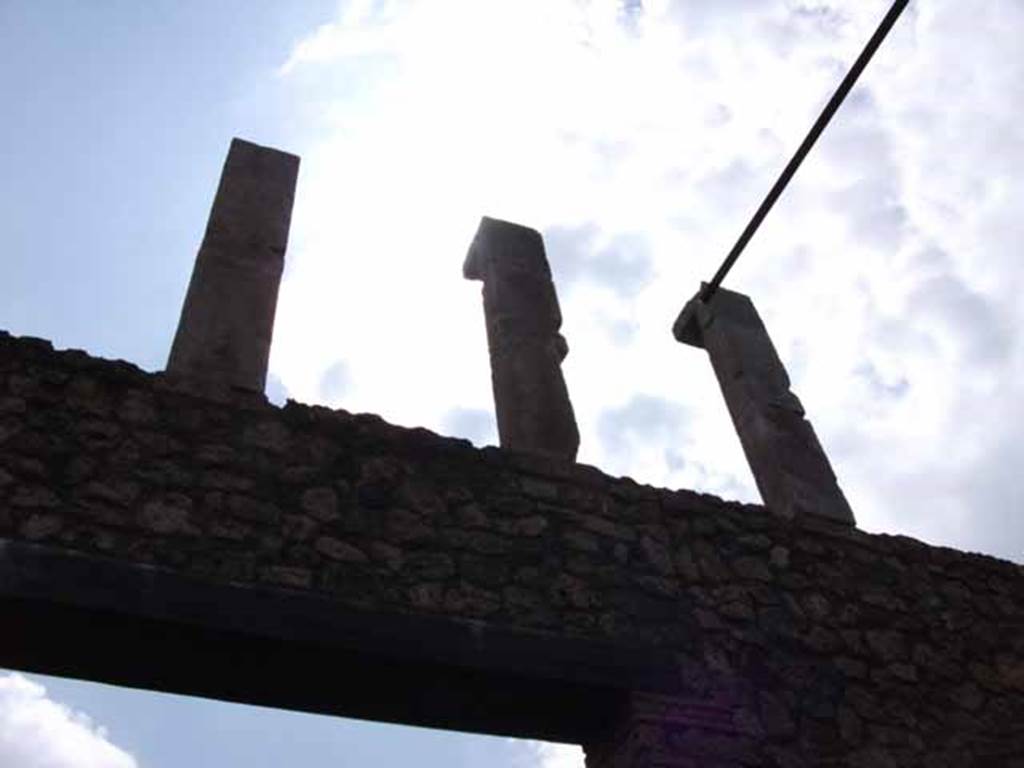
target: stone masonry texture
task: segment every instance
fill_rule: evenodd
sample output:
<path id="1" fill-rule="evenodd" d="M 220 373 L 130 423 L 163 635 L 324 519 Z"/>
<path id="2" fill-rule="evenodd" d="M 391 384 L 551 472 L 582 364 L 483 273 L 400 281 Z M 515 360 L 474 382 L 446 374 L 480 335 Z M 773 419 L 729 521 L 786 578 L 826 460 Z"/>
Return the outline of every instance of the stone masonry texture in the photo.
<path id="1" fill-rule="evenodd" d="M 468 252 L 463 269 L 465 278 L 483 281 L 483 299 L 500 445 L 510 449 L 574 459 L 579 445 L 579 433 L 560 364 L 569 350 L 566 340 L 559 332 L 562 320 L 555 290 L 541 235 L 534 229 L 484 216 Z"/>
<path id="2" fill-rule="evenodd" d="M 706 304 L 697 296 L 685 306 L 672 329 L 677 340 L 706 350 L 759 491 L 768 509 L 783 517 L 811 514 L 854 525 L 854 516 L 833 472 L 831 465 L 797 396 L 791 391 L 789 377 L 751 300 L 743 294 L 720 288 Z"/>
<path id="3" fill-rule="evenodd" d="M 283 269 L 299 163 L 299 157 L 234 138 L 229 151 L 193 271 L 167 365 L 168 373 L 216 385 L 242 388 L 258 392 L 264 391 L 279 285 Z"/>
<path id="4" fill-rule="evenodd" d="M 677 694 L 629 691 L 613 724 L 585 744 L 589 766 L 1023 766 L 1024 754 L 1024 568 L 1011 563 L 809 517 L 788 519 L 705 495 L 646 487 L 584 466 L 498 449 L 482 449 L 420 429 L 397 428 L 373 416 L 290 403 L 279 409 L 246 392 L 210 398 L 177 388 L 172 379 L 74 351 L 54 352 L 47 342 L 0 334 L 0 540 L 27 542 L 172 570 L 212 584 L 258 585 L 329 598 L 340 611 L 374 610 L 513 628 L 545 637 L 592 639 L 670 650 Z"/>

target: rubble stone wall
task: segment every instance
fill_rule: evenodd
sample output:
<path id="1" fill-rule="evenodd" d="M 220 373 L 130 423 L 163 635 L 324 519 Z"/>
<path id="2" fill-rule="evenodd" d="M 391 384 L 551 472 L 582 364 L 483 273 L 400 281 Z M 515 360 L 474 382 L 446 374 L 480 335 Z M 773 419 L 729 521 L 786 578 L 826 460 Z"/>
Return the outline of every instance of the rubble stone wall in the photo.
<path id="1" fill-rule="evenodd" d="M 280 409 L 251 394 L 200 395 L 123 362 L 100 361 L 78 351 L 56 352 L 44 341 L 0 335 L 0 537 L 159 566 L 220 583 L 264 585 L 326 594 L 344 608 L 468 619 L 540 633 L 673 649 L 680 689 L 687 697 L 728 705 L 727 739 L 737 745 L 727 765 L 963 766 L 1024 764 L 1024 567 L 991 558 L 817 521 L 783 521 L 758 508 L 685 491 L 658 490 L 581 465 L 541 460 L 386 423 L 378 417 L 291 403 Z M 666 716 L 648 736 L 655 754 L 689 754 L 676 737 L 694 723 Z M 617 752 L 610 734 L 603 748 L 588 750 L 593 764 L 691 765 L 683 761 L 646 762 Z"/>

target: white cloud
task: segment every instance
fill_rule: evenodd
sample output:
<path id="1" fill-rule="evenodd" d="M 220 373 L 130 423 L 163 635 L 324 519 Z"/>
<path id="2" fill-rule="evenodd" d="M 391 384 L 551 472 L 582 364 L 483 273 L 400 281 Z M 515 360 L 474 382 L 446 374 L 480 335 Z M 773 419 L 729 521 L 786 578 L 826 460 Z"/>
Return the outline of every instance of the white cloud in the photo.
<path id="1" fill-rule="evenodd" d="M 521 749 L 513 763 L 524 768 L 584 768 L 585 758 L 582 748 L 578 745 L 511 739 L 510 741 Z"/>
<path id="2" fill-rule="evenodd" d="M 533 745 L 539 768 L 584 768 L 584 755 L 582 749 L 575 745 L 558 744 L 543 742 L 538 742 Z"/>
<path id="3" fill-rule="evenodd" d="M 44 687 L 17 673 L 0 673 L 0 766 L 7 768 L 136 768 L 137 764 L 133 757 L 110 742 L 104 728 L 95 724 L 84 713 L 73 711 L 47 697 Z"/>
<path id="4" fill-rule="evenodd" d="M 289 267 L 283 290 L 271 367 L 296 397 L 380 413 L 399 423 L 444 427 L 453 408 L 475 413 L 492 407 L 478 286 L 460 280 L 460 263 L 480 214 L 512 219 L 546 231 L 571 351 L 564 367 L 581 429 L 581 459 L 639 479 L 755 499 L 755 491 L 703 354 L 674 344 L 668 331 L 676 312 L 719 262 L 890 3 L 886 1 L 735 0 L 727 3 L 440 0 L 351 3 L 297 46 L 282 69 L 285 79 L 307 67 L 359 85 L 323 107 L 318 143 L 305 150 Z M 989 0 L 981 11 L 950 0 L 911 6 L 727 283 L 754 297 L 862 525 L 1022 559 L 1024 532 L 1001 538 L 1002 506 L 1015 503 L 1010 432 L 1024 397 L 1022 271 L 1016 266 L 1022 235 L 1024 136 L 1016 87 L 1024 73 L 1014 32 L 1024 24 L 1024 7 L 1012 0 Z M 626 408 L 638 395 L 681 404 L 689 415 L 676 438 L 660 429 L 645 450 L 621 451 L 601 440 L 602 416 Z M 337 398 L 323 389 L 324 374 L 343 359 L 350 383 Z"/>

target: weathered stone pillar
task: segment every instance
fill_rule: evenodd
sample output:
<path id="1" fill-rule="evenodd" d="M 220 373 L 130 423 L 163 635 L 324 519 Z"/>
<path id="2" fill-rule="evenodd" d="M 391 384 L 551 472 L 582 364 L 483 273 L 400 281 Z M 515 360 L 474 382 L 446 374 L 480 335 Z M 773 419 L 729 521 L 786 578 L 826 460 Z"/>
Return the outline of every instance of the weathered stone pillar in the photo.
<path id="1" fill-rule="evenodd" d="M 560 333 L 561 317 L 557 298 L 541 235 L 535 230 L 512 223 L 483 217 L 462 268 L 466 279 L 483 280 L 483 297 L 499 437 L 502 447 L 574 460 L 579 445 L 579 434 L 560 365 L 568 351 L 567 343 Z"/>
<path id="2" fill-rule="evenodd" d="M 233 138 L 205 232 L 195 263 L 167 366 L 167 373 L 189 379 L 263 392 L 265 382 L 280 279 L 282 274 L 299 163 L 299 157 Z"/>
<path id="3" fill-rule="evenodd" d="M 737 724 L 737 709 L 714 701 L 698 702 L 679 697 L 630 692 L 606 738 L 583 745 L 586 757 L 586 768 L 739 768 L 760 764 L 756 741 Z"/>
<path id="4" fill-rule="evenodd" d="M 751 300 L 745 295 L 720 288 L 706 304 L 697 297 L 687 303 L 673 326 L 673 334 L 678 341 L 707 350 L 733 422 L 763 501 L 770 510 L 786 519 L 807 513 L 850 525 L 855 524 L 853 513 L 838 484 L 835 475 L 798 398 L 790 390 L 789 377 Z"/>

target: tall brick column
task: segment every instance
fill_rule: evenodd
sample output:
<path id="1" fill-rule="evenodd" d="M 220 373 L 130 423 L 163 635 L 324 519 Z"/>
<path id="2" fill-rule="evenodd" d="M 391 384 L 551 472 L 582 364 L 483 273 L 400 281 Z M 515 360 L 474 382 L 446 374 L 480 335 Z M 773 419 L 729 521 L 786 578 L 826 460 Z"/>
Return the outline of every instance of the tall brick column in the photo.
<path id="1" fill-rule="evenodd" d="M 560 333 L 561 317 L 557 298 L 541 235 L 535 230 L 512 223 L 483 217 L 462 268 L 466 279 L 483 280 L 483 298 L 499 436 L 502 447 L 574 460 L 579 444 L 579 434 L 560 365 L 568 351 L 567 343 Z"/>
<path id="2" fill-rule="evenodd" d="M 751 300 L 743 294 L 719 288 L 706 304 L 698 296 L 688 302 L 673 325 L 673 334 L 678 341 L 707 351 L 757 486 L 766 506 L 777 515 L 787 518 L 800 514 L 811 514 L 849 525 L 855 524 L 853 513 L 838 484 L 835 475 L 798 398 L 790 389 L 789 377 Z"/>
<path id="3" fill-rule="evenodd" d="M 299 163 L 299 157 L 233 138 L 205 232 L 195 263 L 167 366 L 169 375 L 260 392 L 264 390 L 279 284 L 283 269 Z"/>

